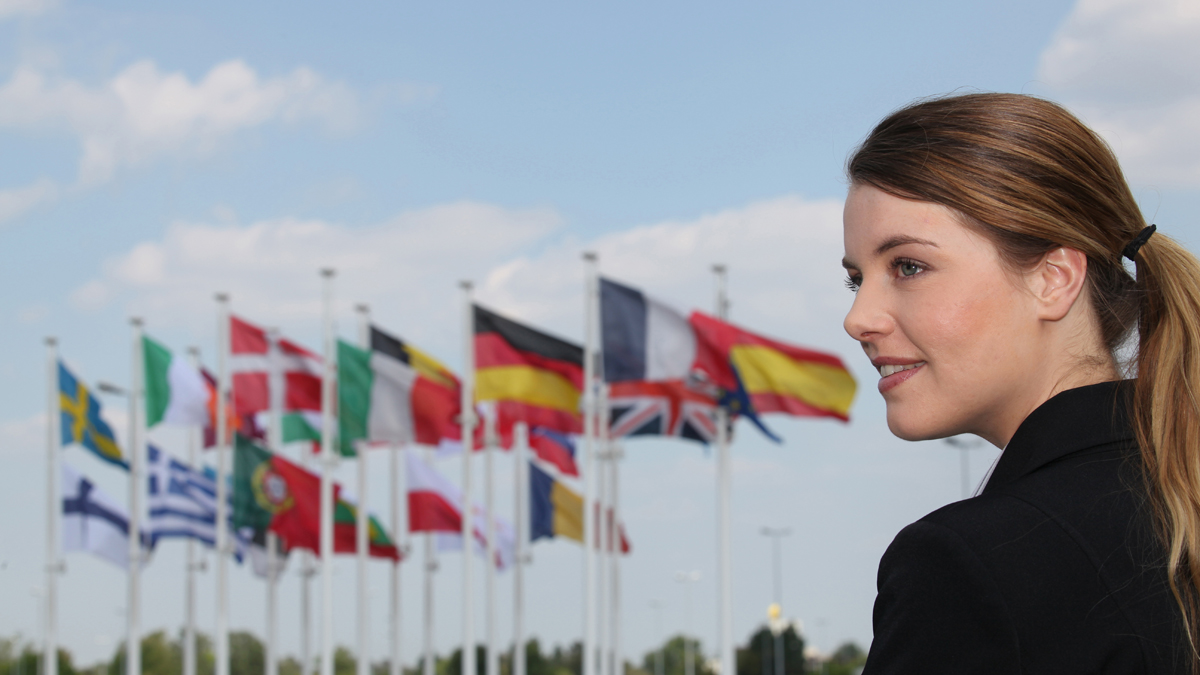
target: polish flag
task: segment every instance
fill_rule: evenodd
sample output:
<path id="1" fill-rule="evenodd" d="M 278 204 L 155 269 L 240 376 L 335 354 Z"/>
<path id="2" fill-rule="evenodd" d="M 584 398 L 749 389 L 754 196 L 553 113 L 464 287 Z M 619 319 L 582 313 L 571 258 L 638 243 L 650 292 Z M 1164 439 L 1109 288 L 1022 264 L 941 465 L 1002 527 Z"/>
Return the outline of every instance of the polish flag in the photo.
<path id="1" fill-rule="evenodd" d="M 412 452 L 406 452 L 409 526 L 409 532 L 431 532 L 436 535 L 438 551 L 462 550 L 462 496 L 459 488 Z M 496 567 L 501 570 L 506 569 L 515 560 L 515 533 L 511 524 L 498 516 L 495 520 L 496 546 Z M 482 555 L 486 550 L 486 511 L 476 503 L 473 509 L 472 523 L 474 534 L 476 553 Z"/>

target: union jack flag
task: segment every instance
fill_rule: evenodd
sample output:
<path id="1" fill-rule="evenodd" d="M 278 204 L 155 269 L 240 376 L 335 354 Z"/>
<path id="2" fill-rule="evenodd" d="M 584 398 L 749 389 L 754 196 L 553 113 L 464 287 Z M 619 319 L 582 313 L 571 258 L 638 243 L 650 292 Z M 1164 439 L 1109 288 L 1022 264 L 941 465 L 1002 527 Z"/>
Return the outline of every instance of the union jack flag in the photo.
<path id="1" fill-rule="evenodd" d="M 717 405 L 714 399 L 689 387 L 683 380 L 635 381 L 614 382 L 610 384 L 610 433 L 612 437 L 651 435 L 673 436 L 697 441 L 707 444 L 715 440 L 717 431 L 716 416 Z"/>

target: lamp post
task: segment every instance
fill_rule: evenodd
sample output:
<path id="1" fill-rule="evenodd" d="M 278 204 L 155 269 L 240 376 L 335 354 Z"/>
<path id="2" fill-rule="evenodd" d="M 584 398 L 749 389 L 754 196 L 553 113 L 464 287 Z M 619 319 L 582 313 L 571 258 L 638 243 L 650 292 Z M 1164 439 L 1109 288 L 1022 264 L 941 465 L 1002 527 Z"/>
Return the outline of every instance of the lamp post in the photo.
<path id="1" fill-rule="evenodd" d="M 691 584 L 700 581 L 701 573 L 697 570 L 690 571 L 676 571 L 674 580 L 684 584 L 685 594 L 685 627 L 686 631 L 684 636 L 685 656 L 685 675 L 695 675 L 695 659 L 693 643 L 689 636 L 691 629 Z"/>
<path id="2" fill-rule="evenodd" d="M 983 442 L 981 438 L 969 439 L 958 436 L 955 436 L 944 439 L 947 444 L 960 450 L 961 462 L 962 499 L 966 499 L 971 496 L 969 464 L 969 459 L 968 454 L 970 450 L 981 446 Z"/>
<path id="3" fill-rule="evenodd" d="M 763 535 L 771 538 L 773 547 L 774 587 L 774 600 L 768 611 L 771 629 L 775 637 L 775 675 L 784 675 L 785 669 L 783 642 L 782 599 L 781 558 L 780 539 L 791 534 L 790 528 L 781 528 L 763 527 L 760 531 Z"/>

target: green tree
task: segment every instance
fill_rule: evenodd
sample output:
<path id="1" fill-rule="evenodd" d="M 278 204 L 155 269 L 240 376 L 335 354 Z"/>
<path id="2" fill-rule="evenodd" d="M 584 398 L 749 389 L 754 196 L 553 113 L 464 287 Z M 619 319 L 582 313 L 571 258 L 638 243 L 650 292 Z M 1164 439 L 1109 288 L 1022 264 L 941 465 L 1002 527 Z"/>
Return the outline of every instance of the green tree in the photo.
<path id="1" fill-rule="evenodd" d="M 686 650 L 689 643 L 692 647 L 695 660 L 695 675 L 713 675 L 712 671 L 708 668 L 701 643 L 697 640 L 680 635 L 668 639 L 658 650 L 652 650 L 644 655 L 641 669 L 649 673 L 656 673 L 655 664 L 656 654 L 660 649 L 663 653 L 663 675 L 686 675 Z"/>
<path id="2" fill-rule="evenodd" d="M 751 636 L 746 645 L 737 650 L 736 657 L 737 675 L 777 675 L 775 663 L 776 635 L 764 625 Z M 789 625 L 781 635 L 783 641 L 784 675 L 803 675 L 806 671 L 806 660 L 804 656 L 804 639 L 796 633 L 793 627 Z"/>
<path id="3" fill-rule="evenodd" d="M 265 650 L 262 642 L 251 633 L 244 631 L 234 631 L 229 633 L 229 643 L 230 675 L 263 675 L 265 664 Z"/>
<path id="4" fill-rule="evenodd" d="M 821 675 L 853 675 L 865 664 L 866 654 L 858 645 L 852 642 L 846 642 L 837 648 L 823 667 Z"/>

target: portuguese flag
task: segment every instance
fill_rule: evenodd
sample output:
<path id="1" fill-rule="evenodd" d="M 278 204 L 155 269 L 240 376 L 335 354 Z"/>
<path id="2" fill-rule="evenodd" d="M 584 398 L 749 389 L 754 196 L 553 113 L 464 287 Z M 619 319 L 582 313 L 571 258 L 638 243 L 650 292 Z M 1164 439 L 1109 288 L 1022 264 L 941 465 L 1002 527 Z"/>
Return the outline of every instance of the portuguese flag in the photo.
<path id="1" fill-rule="evenodd" d="M 320 534 L 320 477 L 288 460 L 259 446 L 247 437 L 236 434 L 233 481 L 233 519 L 235 528 L 247 527 L 275 532 L 289 549 L 302 548 L 319 554 Z M 334 484 L 334 549 L 336 553 L 352 553 L 356 551 L 355 528 L 356 507 L 341 497 L 340 486 Z M 369 539 L 371 556 L 399 559 L 397 547 L 372 516 Z"/>
<path id="2" fill-rule="evenodd" d="M 474 342 L 476 365 L 476 401 L 495 401 L 501 432 L 506 432 L 514 421 L 525 421 L 532 427 L 543 427 L 564 433 L 581 433 L 582 419 L 579 406 L 583 388 L 583 349 L 577 345 L 508 319 L 475 304 L 474 309 Z"/>

